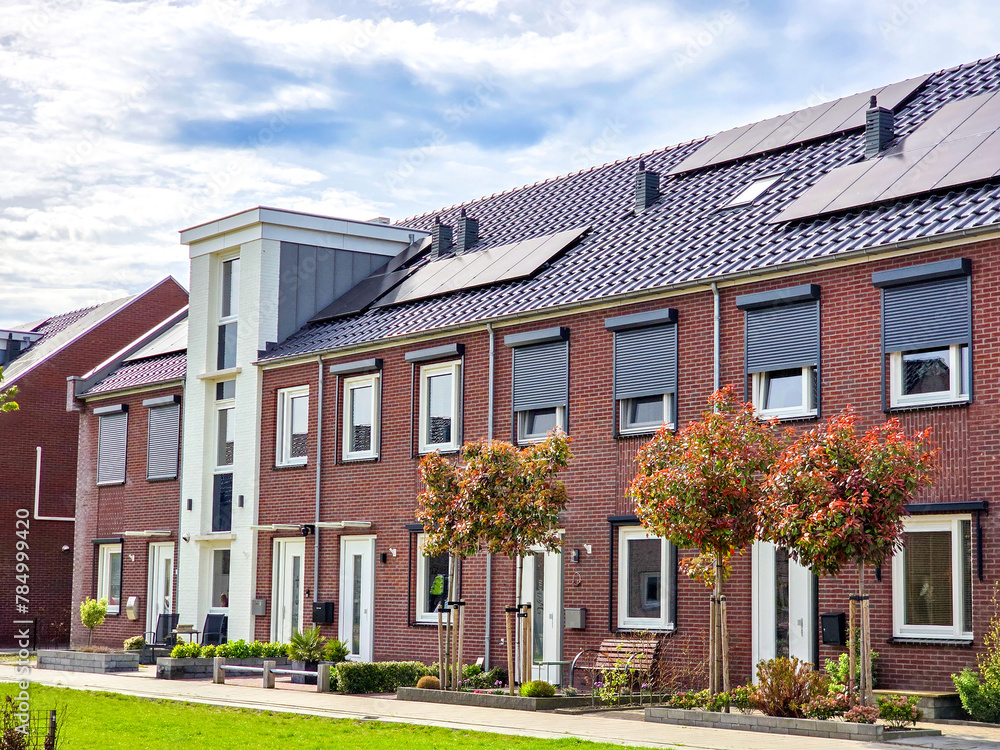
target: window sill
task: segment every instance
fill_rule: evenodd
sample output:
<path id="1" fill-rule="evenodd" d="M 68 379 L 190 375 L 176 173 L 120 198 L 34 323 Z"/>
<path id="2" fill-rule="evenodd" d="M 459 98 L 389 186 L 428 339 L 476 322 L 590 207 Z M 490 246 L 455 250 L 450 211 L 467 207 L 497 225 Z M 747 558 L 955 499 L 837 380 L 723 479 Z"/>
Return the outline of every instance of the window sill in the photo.
<path id="1" fill-rule="evenodd" d="M 159 483 L 171 481 L 176 481 L 179 477 L 176 475 L 172 476 L 156 477 L 147 477 L 147 482 L 154 483 Z"/>
<path id="2" fill-rule="evenodd" d="M 787 413 L 783 414 L 779 413 L 773 413 L 769 414 L 765 412 L 757 412 L 758 419 L 768 421 L 773 420 L 777 420 L 782 423 L 789 422 L 799 422 L 810 421 L 818 419 L 818 413 L 814 412 L 806 413 Z"/>
<path id="3" fill-rule="evenodd" d="M 930 409 L 959 408 L 971 406 L 972 401 L 969 399 L 962 399 L 958 400 L 949 400 L 934 402 L 907 404 L 900 404 L 889 406 L 884 412 L 888 413 L 906 412 Z"/>
<path id="4" fill-rule="evenodd" d="M 968 648 L 974 646 L 974 640 L 971 638 L 944 638 L 901 636 L 894 636 L 885 640 L 887 644 L 938 646 L 961 647 Z"/>
<path id="5" fill-rule="evenodd" d="M 201 373 L 197 377 L 197 379 L 205 381 L 213 381 L 228 378 L 240 374 L 241 370 L 241 366 L 237 366 L 228 368 Z"/>
<path id="6" fill-rule="evenodd" d="M 424 447 L 420 448 L 416 456 L 417 457 L 421 457 L 436 452 L 440 453 L 442 455 L 451 455 L 461 453 L 461 448 L 457 446 L 450 446 L 448 447 Z"/>
<path id="7" fill-rule="evenodd" d="M 277 464 L 272 467 L 272 471 L 284 471 L 293 470 L 304 469 L 308 468 L 308 463 L 301 463 L 299 464 Z"/>
<path id="8" fill-rule="evenodd" d="M 437 627 L 437 620 L 429 621 L 431 620 L 413 620 L 408 623 L 412 627 Z"/>
<path id="9" fill-rule="evenodd" d="M 620 431 L 614 436 L 619 439 L 626 439 L 640 437 L 650 437 L 654 435 L 664 427 L 666 427 L 668 431 L 673 433 L 677 432 L 676 426 L 672 424 L 668 424 L 650 428 L 638 430 Z"/>
<path id="10" fill-rule="evenodd" d="M 356 464 L 377 463 L 380 458 L 378 455 L 367 455 L 369 456 L 347 457 L 341 458 L 337 463 L 341 465 L 348 464 Z"/>
<path id="11" fill-rule="evenodd" d="M 651 627 L 625 626 L 620 625 L 613 630 L 617 634 L 636 634 L 636 635 L 653 632 L 663 634 L 669 636 L 674 634 L 677 630 L 676 625 Z"/>

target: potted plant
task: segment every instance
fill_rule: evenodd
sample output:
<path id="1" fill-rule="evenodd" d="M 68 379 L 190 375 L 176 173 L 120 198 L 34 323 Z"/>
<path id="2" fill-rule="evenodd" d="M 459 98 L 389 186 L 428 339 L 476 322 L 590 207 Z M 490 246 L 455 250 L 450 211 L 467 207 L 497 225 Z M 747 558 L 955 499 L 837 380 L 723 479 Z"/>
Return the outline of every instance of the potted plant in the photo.
<path id="1" fill-rule="evenodd" d="M 316 671 L 319 662 L 324 660 L 324 652 L 326 645 L 326 639 L 321 635 L 319 625 L 301 632 L 296 631 L 292 634 L 288 648 L 288 656 L 292 661 L 292 669 Z M 293 682 L 299 684 L 316 684 L 316 675 L 309 676 L 293 675 Z"/>

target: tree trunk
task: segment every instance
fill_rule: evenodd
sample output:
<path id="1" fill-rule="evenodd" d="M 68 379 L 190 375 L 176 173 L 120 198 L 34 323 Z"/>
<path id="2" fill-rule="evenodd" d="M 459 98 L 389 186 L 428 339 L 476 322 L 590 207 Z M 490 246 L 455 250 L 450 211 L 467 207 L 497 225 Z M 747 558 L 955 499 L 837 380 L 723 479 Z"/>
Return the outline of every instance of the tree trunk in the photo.
<path id="1" fill-rule="evenodd" d="M 448 585 L 445 591 L 445 600 L 444 605 L 446 609 L 445 644 L 444 664 L 445 674 L 445 680 L 442 684 L 442 689 L 448 690 L 452 683 L 451 648 L 451 636 L 453 624 L 453 616 L 452 609 L 449 603 L 452 600 L 450 594 L 454 578 L 454 571 L 453 566 L 454 560 L 454 556 L 449 553 L 448 562 L 448 568 L 449 572 L 448 581 Z"/>
<path id="2" fill-rule="evenodd" d="M 93 631 L 94 629 L 93 628 L 89 628 L 88 646 L 92 646 Z"/>
<path id="3" fill-rule="evenodd" d="M 455 609 L 455 616 L 456 618 L 454 636 L 455 641 L 454 652 L 455 663 L 454 680 L 454 685 L 457 690 L 460 687 L 463 676 L 461 660 L 462 642 L 462 632 L 463 614 L 460 594 L 461 588 L 461 559 L 456 556 L 455 563 L 455 583 L 453 587 L 453 595 L 452 602 Z"/>
<path id="4" fill-rule="evenodd" d="M 510 607 L 505 608 L 506 638 L 507 661 L 508 673 L 508 684 L 510 695 L 514 696 L 514 651 L 512 637 L 511 617 L 512 613 Z"/>
<path id="5" fill-rule="evenodd" d="M 848 693 L 849 705 L 853 706 L 857 697 L 855 691 L 855 678 L 857 665 L 856 658 L 856 635 L 855 631 L 856 611 L 857 600 L 852 595 L 849 602 L 849 624 L 848 622 L 849 636 Z"/>
<path id="6" fill-rule="evenodd" d="M 724 569 L 723 558 L 722 554 L 717 554 L 715 564 L 715 593 L 719 631 L 717 642 L 718 655 L 717 660 L 717 665 L 721 670 L 721 680 L 716 679 L 716 687 L 725 692 L 729 691 L 728 649 L 729 649 L 725 601 L 723 593 L 723 573 Z"/>
<path id="7" fill-rule="evenodd" d="M 714 588 L 710 597 L 709 638 L 708 671 L 708 686 L 710 694 L 714 695 L 718 692 L 716 681 L 717 674 L 716 665 L 716 617 L 717 613 L 716 606 L 716 598 Z"/>
<path id="8" fill-rule="evenodd" d="M 862 698 L 861 705 L 869 705 L 873 704 L 871 664 L 871 637 L 870 633 L 869 604 L 865 592 L 865 564 L 861 561 L 858 565 L 859 581 L 860 618 L 861 634 L 861 664 L 862 672 L 859 682 L 859 688 Z"/>
<path id="9" fill-rule="evenodd" d="M 438 634 L 438 649 L 439 683 L 443 689 L 446 683 L 445 678 L 444 630 L 442 605 L 440 601 L 437 608 Z"/>

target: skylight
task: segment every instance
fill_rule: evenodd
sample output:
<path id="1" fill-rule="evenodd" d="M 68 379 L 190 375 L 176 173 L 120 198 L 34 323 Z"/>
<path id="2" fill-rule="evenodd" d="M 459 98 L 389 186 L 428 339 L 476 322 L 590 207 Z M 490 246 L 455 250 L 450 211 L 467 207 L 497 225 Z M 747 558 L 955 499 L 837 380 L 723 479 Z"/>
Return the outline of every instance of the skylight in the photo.
<path id="1" fill-rule="evenodd" d="M 775 175 L 755 180 L 732 199 L 725 207 L 732 207 L 750 204 L 764 193 L 780 179 L 781 175 Z"/>

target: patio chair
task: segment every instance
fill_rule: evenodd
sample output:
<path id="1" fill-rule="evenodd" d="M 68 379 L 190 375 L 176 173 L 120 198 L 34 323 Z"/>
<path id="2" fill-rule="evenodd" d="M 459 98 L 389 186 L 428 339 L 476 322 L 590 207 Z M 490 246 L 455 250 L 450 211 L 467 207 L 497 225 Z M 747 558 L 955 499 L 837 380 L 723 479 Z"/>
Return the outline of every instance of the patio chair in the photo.
<path id="1" fill-rule="evenodd" d="M 202 632 L 201 645 L 218 645 L 227 642 L 228 618 L 225 614 L 207 614 Z"/>
<path id="2" fill-rule="evenodd" d="M 158 615 L 155 630 L 144 634 L 144 643 L 140 655 L 140 662 L 145 663 L 155 663 L 157 655 L 157 650 L 165 651 L 167 656 L 176 644 L 176 635 L 172 632 L 177 626 L 179 619 L 179 615 L 175 613 L 166 613 Z M 151 657 L 151 661 L 146 660 Z"/>

